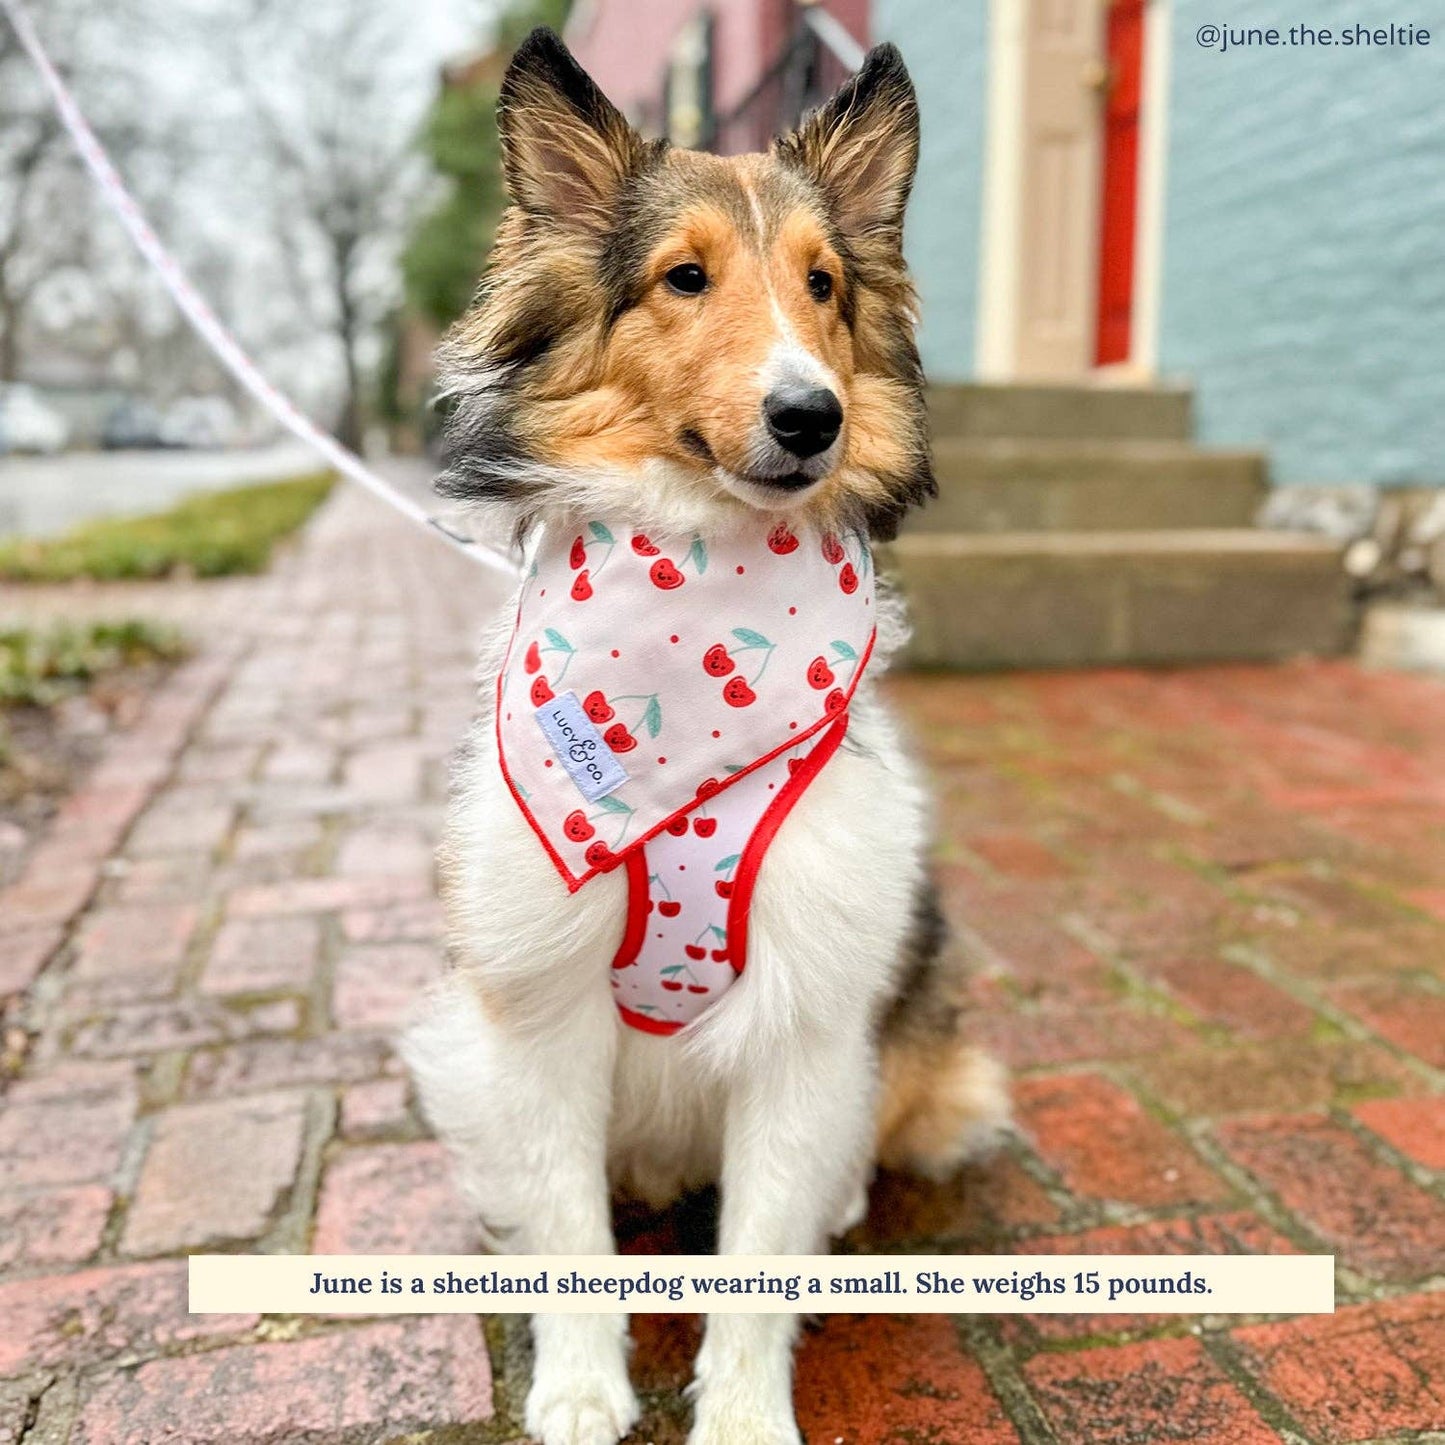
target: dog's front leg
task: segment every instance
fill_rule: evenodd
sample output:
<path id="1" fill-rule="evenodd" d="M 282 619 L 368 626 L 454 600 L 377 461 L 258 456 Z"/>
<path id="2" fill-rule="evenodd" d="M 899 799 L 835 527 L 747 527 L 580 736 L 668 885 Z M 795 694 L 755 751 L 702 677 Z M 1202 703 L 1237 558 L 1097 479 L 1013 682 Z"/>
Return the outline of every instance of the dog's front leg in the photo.
<path id="1" fill-rule="evenodd" d="M 615 1054 L 616 1023 L 610 997 L 603 996 L 579 1008 L 574 1018 L 550 1029 L 544 1039 L 529 1038 L 504 1076 L 515 1094 L 509 1106 L 527 1140 L 520 1147 L 529 1188 L 526 1212 L 507 1247 L 512 1251 L 540 1254 L 614 1254 L 606 1164 L 606 1144 Z M 638 1409 L 627 1371 L 627 1315 L 616 1312 L 574 1315 L 536 1315 L 531 1322 L 535 1351 L 532 1383 L 525 1406 L 525 1429 L 544 1445 L 615 1445 L 637 1419 Z"/>
<path id="2" fill-rule="evenodd" d="M 823 1249 L 864 1180 L 870 1157 L 875 1076 L 873 1049 L 863 1024 L 853 1034 L 793 1042 L 777 1051 L 764 1073 L 741 1079 L 729 1101 L 723 1147 L 720 1254 L 812 1254 Z M 799 1445 L 792 1403 L 792 1348 L 799 1316 L 792 1312 L 760 1315 L 716 1314 L 709 1316 L 692 1386 L 697 1410 L 689 1445 Z"/>
<path id="3" fill-rule="evenodd" d="M 460 1181 L 495 1248 L 517 1254 L 610 1254 L 614 1252 L 605 1156 L 616 1048 L 615 1010 L 606 991 L 590 992 L 553 1011 L 543 1027 L 510 1024 L 507 1002 L 488 1008 L 483 990 L 457 978 L 433 998 L 429 1012 L 409 1031 L 405 1047 L 428 1117 L 456 1156 Z M 535 1363 L 525 1410 L 526 1429 L 545 1445 L 616 1445 L 639 1413 L 627 1372 L 626 1315 L 606 1314 L 534 1316 Z"/>

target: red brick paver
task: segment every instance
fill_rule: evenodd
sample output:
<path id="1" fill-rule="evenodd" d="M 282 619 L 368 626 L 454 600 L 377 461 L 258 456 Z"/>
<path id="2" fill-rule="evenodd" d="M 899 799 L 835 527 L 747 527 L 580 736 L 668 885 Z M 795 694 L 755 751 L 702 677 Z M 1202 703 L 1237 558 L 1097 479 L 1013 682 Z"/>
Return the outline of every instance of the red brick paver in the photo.
<path id="1" fill-rule="evenodd" d="M 1445 1200 L 1404 1178 L 1398 1170 L 1376 1157 L 1342 1125 L 1317 1116 L 1269 1117 L 1230 1124 L 1220 1132 L 1225 1148 L 1270 1189 L 1301 1222 L 1352 1267 L 1384 1281 L 1411 1282 L 1439 1273 L 1445 1260 Z"/>
<path id="2" fill-rule="evenodd" d="M 1275 1445 L 1280 1437 L 1256 1413 L 1241 1392 L 1195 1339 L 1162 1339 L 1105 1349 L 1036 1357 L 1024 1368 L 1045 1417 L 1058 1439 L 1097 1442 L 1101 1445 L 1132 1445 L 1136 1442 L 1179 1442 L 1183 1445 Z"/>
<path id="3" fill-rule="evenodd" d="M 1445 1416 L 1445 1295 L 1436 1294 L 1343 1309 L 1334 1317 L 1316 1317 L 1244 1328 L 1233 1335 L 1246 1369 L 1281 1400 L 1294 1417 L 1320 1442 L 1356 1442 L 1402 1431 L 1438 1429 Z"/>
<path id="4" fill-rule="evenodd" d="M 379 1426 L 394 1440 L 430 1426 L 485 1421 L 492 1413 L 490 1369 L 479 1325 L 473 1317 L 451 1316 L 388 1321 L 348 1332 L 282 1344 L 230 1347 L 186 1358 L 154 1360 L 137 1369 L 103 1376 L 89 1389 L 71 1438 L 75 1445 L 105 1445 L 118 1440 L 183 1439 L 217 1445 L 283 1445 L 304 1438 L 374 1438 Z"/>
<path id="5" fill-rule="evenodd" d="M 808 1440 L 928 1440 L 967 1441 L 971 1445 L 1017 1445 L 1020 1437 L 994 1394 L 981 1367 L 958 1346 L 954 1321 L 950 1316 L 924 1315 L 903 1318 L 831 1316 L 802 1342 L 797 1362 L 798 1423 Z"/>
<path id="6" fill-rule="evenodd" d="M 809 1445 L 1108 1445 L 1402 1442 L 1445 1430 L 1445 1081 L 1440 1029 L 1445 969 L 1445 683 L 1305 662 L 1282 667 L 894 680 L 890 686 L 932 767 L 939 801 L 938 881 L 976 970 L 967 1001 L 973 1031 L 1014 1065 L 1021 1133 L 1000 1158 L 942 1186 L 886 1175 L 845 1248 L 1102 1254 L 1329 1250 L 1338 1254 L 1341 1312 L 1335 1318 L 1247 1320 L 1153 1315 L 827 1318 L 800 1345 L 796 1393 Z M 270 576 L 219 585 L 0 594 L 0 615 L 25 607 L 167 615 L 191 628 L 199 647 L 72 795 L 0 901 L 0 990 L 28 1041 L 23 1072 L 0 1093 L 0 1442 L 250 1442 L 521 1441 L 519 1326 L 457 1318 L 271 1320 L 186 1315 L 183 1255 L 190 1249 L 469 1250 L 476 1232 L 439 1147 L 427 1138 L 390 1041 L 411 996 L 439 969 L 441 924 L 432 869 L 446 762 L 469 713 L 474 640 L 498 594 L 486 576 L 349 494 L 336 499 Z M 682 1445 L 696 1321 L 657 1317 L 633 1323 L 644 1418 L 634 1440 Z M 706 1212 L 692 1205 L 661 1219 L 625 1217 L 630 1249 L 679 1248 Z"/>

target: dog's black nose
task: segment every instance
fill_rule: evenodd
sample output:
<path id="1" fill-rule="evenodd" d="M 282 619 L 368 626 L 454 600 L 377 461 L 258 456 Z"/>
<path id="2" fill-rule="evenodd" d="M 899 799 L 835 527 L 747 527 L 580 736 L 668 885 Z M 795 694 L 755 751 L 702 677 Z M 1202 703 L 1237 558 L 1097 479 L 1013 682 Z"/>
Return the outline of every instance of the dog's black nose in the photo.
<path id="1" fill-rule="evenodd" d="M 830 389 L 820 386 L 784 385 L 769 393 L 764 399 L 763 410 L 769 432 L 784 449 L 800 459 L 806 459 L 826 450 L 837 439 L 843 420 L 843 413 L 838 399 Z"/>

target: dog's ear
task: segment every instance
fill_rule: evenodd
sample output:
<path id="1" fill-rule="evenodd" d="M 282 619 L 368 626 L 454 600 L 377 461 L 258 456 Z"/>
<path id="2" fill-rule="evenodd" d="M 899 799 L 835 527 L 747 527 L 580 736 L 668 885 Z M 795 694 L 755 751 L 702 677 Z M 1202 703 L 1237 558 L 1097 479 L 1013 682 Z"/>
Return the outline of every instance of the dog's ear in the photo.
<path id="1" fill-rule="evenodd" d="M 640 166 L 645 144 L 575 60 L 555 32 L 542 26 L 532 31 L 516 50 L 502 83 L 498 111 L 504 177 L 510 198 L 524 213 L 571 227 L 603 233 L 610 228 L 614 203 L 623 180 Z"/>
<path id="2" fill-rule="evenodd" d="M 840 230 L 846 237 L 859 238 L 881 234 L 900 240 L 903 218 L 917 163 L 919 147 L 919 113 L 913 84 L 898 49 L 889 43 L 869 50 L 861 69 L 791 135 L 776 142 L 780 156 L 807 171 L 824 192 Z"/>

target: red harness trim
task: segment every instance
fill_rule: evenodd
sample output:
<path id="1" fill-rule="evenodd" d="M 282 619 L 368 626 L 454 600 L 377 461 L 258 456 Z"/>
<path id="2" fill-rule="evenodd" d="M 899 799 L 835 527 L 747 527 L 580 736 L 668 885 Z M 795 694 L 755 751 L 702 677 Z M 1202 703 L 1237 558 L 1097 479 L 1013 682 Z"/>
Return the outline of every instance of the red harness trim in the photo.
<path id="1" fill-rule="evenodd" d="M 762 861 L 777 832 L 793 807 L 835 753 L 847 731 L 849 716 L 846 709 L 793 773 L 768 806 L 744 848 L 735 877 L 734 895 L 729 902 L 727 930 L 730 959 L 736 972 L 742 973 L 747 957 L 747 937 L 753 891 Z"/>
<path id="2" fill-rule="evenodd" d="M 611 966 L 615 969 L 626 967 L 633 963 L 639 955 L 644 940 L 648 913 L 649 879 L 644 848 L 636 848 L 624 856 L 628 886 L 628 906 L 623 939 Z"/>
<path id="3" fill-rule="evenodd" d="M 617 1006 L 618 1012 L 625 1023 L 632 1027 L 654 1035 L 668 1036 L 677 1033 L 687 1025 L 681 1020 L 665 1020 L 650 1017 L 634 1011 L 619 1003 Z"/>

